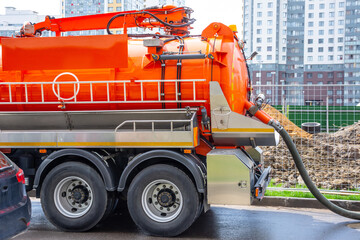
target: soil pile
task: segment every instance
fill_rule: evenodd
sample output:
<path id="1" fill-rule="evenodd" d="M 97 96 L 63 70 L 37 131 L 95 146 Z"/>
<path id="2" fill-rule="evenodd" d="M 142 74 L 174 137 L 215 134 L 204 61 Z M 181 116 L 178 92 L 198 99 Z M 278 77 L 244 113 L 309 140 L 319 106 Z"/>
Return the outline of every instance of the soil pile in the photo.
<path id="1" fill-rule="evenodd" d="M 310 137 L 300 131 L 295 130 L 292 135 L 294 143 L 295 143 L 313 182 L 319 187 L 330 189 L 360 189 L 360 121 L 355 124 L 345 127 L 334 133 L 328 134 L 325 133 L 315 134 Z M 264 154 L 265 165 L 271 165 L 273 169 L 273 178 L 276 183 L 284 183 L 286 188 L 298 184 L 304 184 L 296 168 L 292 158 L 285 144 L 281 138 L 279 146 L 273 147 L 269 147 L 263 148 Z"/>

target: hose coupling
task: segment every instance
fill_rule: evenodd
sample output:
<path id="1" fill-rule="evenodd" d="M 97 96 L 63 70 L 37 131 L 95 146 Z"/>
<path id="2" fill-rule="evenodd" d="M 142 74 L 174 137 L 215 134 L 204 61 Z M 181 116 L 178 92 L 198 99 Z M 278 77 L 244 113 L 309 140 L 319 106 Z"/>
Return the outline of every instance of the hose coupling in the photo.
<path id="1" fill-rule="evenodd" d="M 281 132 L 279 131 L 283 130 L 283 126 L 278 121 L 274 119 L 271 119 L 268 124 L 269 125 L 273 127 L 277 132 Z"/>

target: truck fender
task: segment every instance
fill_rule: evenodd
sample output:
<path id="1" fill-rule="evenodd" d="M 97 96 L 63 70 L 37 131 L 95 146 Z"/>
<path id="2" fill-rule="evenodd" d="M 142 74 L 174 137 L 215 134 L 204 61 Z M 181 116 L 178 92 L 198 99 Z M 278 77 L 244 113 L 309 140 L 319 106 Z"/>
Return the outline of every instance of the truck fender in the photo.
<path id="1" fill-rule="evenodd" d="M 99 156 L 89 151 L 84 150 L 80 149 L 64 149 L 52 153 L 43 161 L 36 172 L 33 188 L 36 189 L 36 196 L 39 197 L 41 188 L 41 181 L 45 178 L 46 174 L 54 167 L 51 163 L 52 163 L 56 160 L 61 157 L 68 156 L 78 156 L 83 158 L 87 160 L 93 164 L 99 172 L 103 179 L 107 191 L 116 191 L 116 174 L 113 172 L 115 168 L 113 168 Z"/>
<path id="2" fill-rule="evenodd" d="M 127 181 L 128 183 L 129 178 L 135 169 L 148 161 L 156 161 L 154 163 L 162 162 L 161 159 L 165 159 L 169 162 L 174 162 L 182 165 L 190 172 L 195 182 L 196 187 L 199 193 L 205 193 L 206 187 L 205 189 L 206 183 L 205 184 L 206 175 L 206 171 L 205 167 L 198 158 L 190 154 L 182 154 L 174 151 L 168 150 L 153 150 L 136 156 L 132 159 L 123 172 L 120 178 L 118 189 L 119 192 L 122 192 L 126 187 Z"/>

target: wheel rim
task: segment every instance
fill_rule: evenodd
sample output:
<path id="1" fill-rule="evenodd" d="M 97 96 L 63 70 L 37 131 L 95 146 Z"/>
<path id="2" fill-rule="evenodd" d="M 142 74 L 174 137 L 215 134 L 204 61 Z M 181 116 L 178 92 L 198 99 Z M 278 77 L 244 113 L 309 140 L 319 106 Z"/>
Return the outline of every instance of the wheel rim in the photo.
<path id="1" fill-rule="evenodd" d="M 73 176 L 62 179 L 56 186 L 54 193 L 54 199 L 55 205 L 59 212 L 63 215 L 70 218 L 77 218 L 82 216 L 87 213 L 90 209 L 92 205 L 93 201 L 93 192 L 89 185 L 86 181 L 79 177 Z"/>
<path id="2" fill-rule="evenodd" d="M 183 200 L 181 192 L 177 186 L 173 183 L 167 180 L 159 179 L 161 180 L 156 180 L 147 185 L 142 194 L 142 206 L 147 216 L 153 220 L 157 222 L 169 222 L 176 218 L 180 213 L 183 207 Z"/>

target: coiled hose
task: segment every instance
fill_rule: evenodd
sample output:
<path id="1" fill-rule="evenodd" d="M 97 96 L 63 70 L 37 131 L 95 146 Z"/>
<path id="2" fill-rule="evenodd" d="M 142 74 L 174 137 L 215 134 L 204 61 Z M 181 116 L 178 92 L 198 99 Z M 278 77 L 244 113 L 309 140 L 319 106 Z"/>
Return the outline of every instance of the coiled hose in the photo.
<path id="1" fill-rule="evenodd" d="M 300 174 L 306 185 L 315 198 L 331 211 L 345 217 L 353 219 L 360 220 L 360 212 L 356 212 L 344 209 L 334 204 L 324 197 L 320 192 L 312 181 L 304 165 L 300 155 L 296 147 L 291 138 L 285 129 L 281 126 L 273 122 L 270 122 L 269 125 L 273 126 L 277 132 L 278 132 L 285 142 L 294 160 L 295 164 L 298 169 Z"/>

